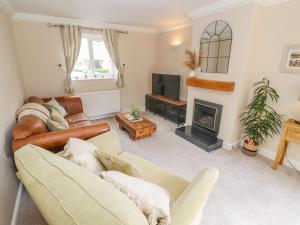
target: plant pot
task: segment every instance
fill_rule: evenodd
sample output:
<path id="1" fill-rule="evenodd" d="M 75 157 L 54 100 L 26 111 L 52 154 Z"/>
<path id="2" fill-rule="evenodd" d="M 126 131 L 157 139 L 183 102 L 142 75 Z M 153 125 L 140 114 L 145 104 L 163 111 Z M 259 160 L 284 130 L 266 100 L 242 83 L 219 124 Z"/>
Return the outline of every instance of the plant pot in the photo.
<path id="1" fill-rule="evenodd" d="M 132 118 L 136 120 L 140 119 L 140 115 L 131 114 Z"/>
<path id="2" fill-rule="evenodd" d="M 242 151 L 245 155 L 253 157 L 257 155 L 258 147 L 258 145 L 250 144 L 247 143 L 247 141 L 245 141 L 243 147 Z"/>

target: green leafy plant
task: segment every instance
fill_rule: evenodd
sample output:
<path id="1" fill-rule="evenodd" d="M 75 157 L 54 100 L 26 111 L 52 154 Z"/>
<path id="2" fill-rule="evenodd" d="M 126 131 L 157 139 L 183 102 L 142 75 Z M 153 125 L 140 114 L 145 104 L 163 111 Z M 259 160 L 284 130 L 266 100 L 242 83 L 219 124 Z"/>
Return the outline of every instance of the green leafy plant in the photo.
<path id="1" fill-rule="evenodd" d="M 283 116 L 275 111 L 268 103 L 269 101 L 274 102 L 278 102 L 279 96 L 275 89 L 272 88 L 268 79 L 264 78 L 263 80 L 258 82 L 254 83 L 254 93 L 253 97 L 251 101 L 247 106 L 245 111 L 240 116 L 240 121 L 243 128 L 244 138 L 246 138 L 248 144 L 252 144 L 259 145 L 265 141 L 267 137 L 271 137 L 276 134 L 280 132 L 279 130 L 282 124 L 282 120 Z"/>
<path id="2" fill-rule="evenodd" d="M 131 105 L 130 108 L 130 115 L 135 119 L 139 119 L 141 114 L 142 110 L 140 107 L 133 105 Z"/>

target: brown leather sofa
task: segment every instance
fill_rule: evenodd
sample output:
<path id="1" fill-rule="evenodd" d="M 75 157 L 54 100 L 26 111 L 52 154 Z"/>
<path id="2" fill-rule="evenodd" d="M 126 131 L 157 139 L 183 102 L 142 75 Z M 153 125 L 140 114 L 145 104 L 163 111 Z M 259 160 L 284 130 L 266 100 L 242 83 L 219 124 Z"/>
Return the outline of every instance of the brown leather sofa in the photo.
<path id="1" fill-rule="evenodd" d="M 13 134 L 12 147 L 13 151 L 15 151 L 27 144 L 33 144 L 41 147 L 46 149 L 55 151 L 59 147 L 63 146 L 71 137 L 76 138 L 84 139 L 85 140 L 98 135 L 106 132 L 110 130 L 109 124 L 105 123 L 101 123 L 95 124 L 91 123 L 83 111 L 82 102 L 80 97 L 76 96 L 63 96 L 59 97 L 56 97 L 56 99 L 66 110 L 68 114 L 65 118 L 69 124 L 71 128 L 64 130 L 52 132 L 49 132 L 45 123 L 39 118 L 35 116 L 29 115 L 22 118 L 17 125 L 13 130 Z M 42 99 L 37 97 L 29 97 L 27 102 L 44 103 L 50 100 L 50 98 L 46 98 Z"/>

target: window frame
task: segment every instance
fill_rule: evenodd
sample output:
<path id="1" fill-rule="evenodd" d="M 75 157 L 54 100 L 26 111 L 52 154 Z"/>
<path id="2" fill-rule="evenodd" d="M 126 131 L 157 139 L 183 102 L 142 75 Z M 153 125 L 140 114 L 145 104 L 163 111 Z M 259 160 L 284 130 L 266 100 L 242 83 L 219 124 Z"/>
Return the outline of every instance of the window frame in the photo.
<path id="1" fill-rule="evenodd" d="M 86 38 L 87 40 L 88 47 L 90 68 L 92 73 L 92 76 L 87 76 L 83 78 L 78 78 L 77 80 L 71 73 L 71 77 L 72 81 L 78 81 L 95 80 L 114 79 L 118 78 L 117 77 L 117 69 L 110 57 L 109 58 L 111 68 L 110 68 L 112 72 L 106 73 L 96 74 L 96 69 L 94 56 L 93 41 L 102 41 L 103 43 L 103 38 L 101 34 L 96 34 L 84 33 L 83 35 L 82 33 L 81 39 Z M 72 72 L 72 74 L 75 69 L 75 65 L 74 68 Z M 77 60 L 78 60 L 77 58 L 76 62 L 77 64 Z"/>

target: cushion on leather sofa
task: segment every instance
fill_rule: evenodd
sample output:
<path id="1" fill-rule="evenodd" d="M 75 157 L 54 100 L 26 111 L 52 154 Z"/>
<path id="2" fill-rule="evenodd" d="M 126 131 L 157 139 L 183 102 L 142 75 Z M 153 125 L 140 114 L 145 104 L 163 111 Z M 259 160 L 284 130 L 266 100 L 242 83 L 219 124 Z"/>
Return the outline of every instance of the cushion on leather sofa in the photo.
<path id="1" fill-rule="evenodd" d="M 139 225 L 148 225 L 147 219 L 141 211 L 122 193 L 115 189 L 108 183 L 89 171 L 75 164 L 52 153 L 32 145 L 27 145 L 15 152 L 15 160 L 18 171 L 18 175 L 42 214 L 49 225 Z"/>
<path id="2" fill-rule="evenodd" d="M 65 127 L 68 128 L 70 127 L 68 122 L 65 119 L 57 110 L 53 109 L 51 111 L 51 119 L 61 124 Z"/>
<path id="3" fill-rule="evenodd" d="M 83 111 L 83 107 L 81 99 L 79 96 L 61 96 L 59 97 L 55 97 L 55 98 L 59 103 L 61 105 L 65 108 L 68 114 L 73 114 L 82 113 Z M 45 102 L 48 102 L 51 98 L 43 98 L 44 103 Z"/>
<path id="4" fill-rule="evenodd" d="M 67 114 L 68 116 L 68 114 L 65 108 L 53 97 L 52 99 L 51 97 L 51 100 L 43 104 L 51 113 L 52 108 L 53 109 L 57 110 L 64 118 Z"/>

